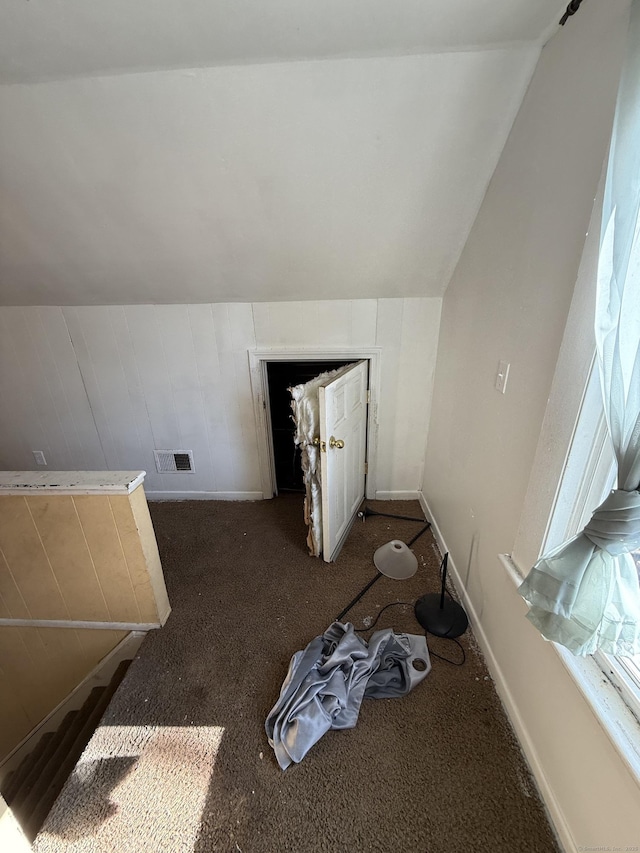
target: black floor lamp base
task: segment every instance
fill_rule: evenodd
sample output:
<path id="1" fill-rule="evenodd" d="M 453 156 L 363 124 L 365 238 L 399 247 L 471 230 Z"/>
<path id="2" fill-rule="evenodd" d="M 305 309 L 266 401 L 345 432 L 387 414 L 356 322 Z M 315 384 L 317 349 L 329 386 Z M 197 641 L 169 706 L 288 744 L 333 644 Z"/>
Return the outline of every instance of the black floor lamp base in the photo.
<path id="1" fill-rule="evenodd" d="M 416 619 L 428 633 L 440 637 L 454 638 L 463 634 L 468 626 L 468 618 L 462 607 L 451 598 L 446 598 L 443 603 L 441 593 L 432 593 L 424 596 L 417 601 L 414 608 Z"/>
<path id="2" fill-rule="evenodd" d="M 415 616 L 420 625 L 429 633 L 435 636 L 447 638 L 455 638 L 463 634 L 468 626 L 468 619 L 463 607 L 450 597 L 447 596 L 446 584 L 448 561 L 448 551 L 443 558 L 441 568 L 441 593 L 426 594 L 417 601 L 414 607 Z"/>

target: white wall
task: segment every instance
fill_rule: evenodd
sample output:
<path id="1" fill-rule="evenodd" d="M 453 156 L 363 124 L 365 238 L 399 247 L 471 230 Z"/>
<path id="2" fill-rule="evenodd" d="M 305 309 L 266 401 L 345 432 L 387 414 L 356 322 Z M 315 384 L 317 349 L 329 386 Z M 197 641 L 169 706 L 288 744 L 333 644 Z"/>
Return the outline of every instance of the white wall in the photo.
<path id="1" fill-rule="evenodd" d="M 145 488 L 149 494 L 174 492 L 180 495 L 249 498 L 262 497 L 248 351 L 274 347 L 381 347 L 377 485 L 379 492 L 417 492 L 421 482 L 424 450 L 420 426 L 428 419 L 438 336 L 441 299 L 407 299 L 266 303 L 217 303 L 212 305 L 116 306 L 53 308 L 0 308 L 0 397 L 3 402 L 0 423 L 0 466 L 24 471 L 35 468 L 31 450 L 44 450 L 50 469 L 146 469 Z M 196 474 L 157 474 L 153 457 L 153 449 L 193 449 Z"/>
<path id="2" fill-rule="evenodd" d="M 496 555 L 512 551 L 556 365 L 611 126 L 628 5 L 627 0 L 586 4 L 545 49 L 443 303 L 441 335 L 425 466 L 424 494 L 464 587 L 467 604 L 505 700 L 568 849 L 610 849 L 638 844 L 640 837 L 639 788 L 550 644 L 545 643 L 525 618 L 526 607 Z M 506 395 L 493 388 L 500 358 L 512 363 Z"/>
<path id="3" fill-rule="evenodd" d="M 35 467 L 31 450 L 43 450 L 52 470 L 105 469 L 106 462 L 64 318 L 60 309 L 45 307 L 25 310 L 14 308 L 0 309 L 0 468 L 26 470 Z"/>
<path id="4" fill-rule="evenodd" d="M 421 55 L 179 70 L 0 87 L 0 305 L 98 305 L 274 301 L 442 295 L 464 243 L 537 59 L 538 47 L 532 46 Z"/>

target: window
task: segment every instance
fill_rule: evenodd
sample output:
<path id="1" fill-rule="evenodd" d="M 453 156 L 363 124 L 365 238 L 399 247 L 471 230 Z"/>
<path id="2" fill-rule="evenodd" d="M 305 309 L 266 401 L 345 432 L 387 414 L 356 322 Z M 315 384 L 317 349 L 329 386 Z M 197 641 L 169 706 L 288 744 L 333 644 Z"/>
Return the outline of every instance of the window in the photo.
<path id="1" fill-rule="evenodd" d="M 544 553 L 556 547 L 582 529 L 589 520 L 593 511 L 615 485 L 615 461 L 607 430 L 603 409 L 597 365 L 593 365 L 584 396 L 575 432 L 543 549 Z M 630 658 L 617 658 L 599 652 L 594 657 L 640 722 L 640 655 Z M 633 554 L 640 573 L 640 550 Z"/>

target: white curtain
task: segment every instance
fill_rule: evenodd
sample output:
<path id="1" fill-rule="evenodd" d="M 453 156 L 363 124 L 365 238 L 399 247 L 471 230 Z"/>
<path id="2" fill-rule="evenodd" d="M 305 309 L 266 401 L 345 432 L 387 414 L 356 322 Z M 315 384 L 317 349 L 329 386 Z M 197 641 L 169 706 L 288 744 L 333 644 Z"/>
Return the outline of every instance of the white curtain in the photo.
<path id="1" fill-rule="evenodd" d="M 610 493 L 581 533 L 551 553 L 541 557 L 518 590 L 531 606 L 528 617 L 545 638 L 562 644 L 579 656 L 601 651 L 620 656 L 640 655 L 640 595 L 638 571 L 630 552 L 640 547 L 640 322 L 640 0 L 632 0 L 628 45 L 618 96 L 606 181 L 598 271 L 595 327 L 597 354 L 607 423 L 617 461 L 617 488 Z"/>

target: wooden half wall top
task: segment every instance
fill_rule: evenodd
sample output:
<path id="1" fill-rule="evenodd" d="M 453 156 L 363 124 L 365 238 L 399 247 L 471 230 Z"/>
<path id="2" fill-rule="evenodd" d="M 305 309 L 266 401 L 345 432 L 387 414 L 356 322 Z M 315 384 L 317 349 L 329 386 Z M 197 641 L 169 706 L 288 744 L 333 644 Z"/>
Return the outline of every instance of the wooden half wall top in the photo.
<path id="1" fill-rule="evenodd" d="M 45 472 L 1 472 L 0 477 L 0 624 L 10 624 L 6 620 L 52 620 L 58 622 L 124 623 L 144 626 L 164 624 L 170 611 L 157 545 L 142 483 L 144 472 Z"/>

